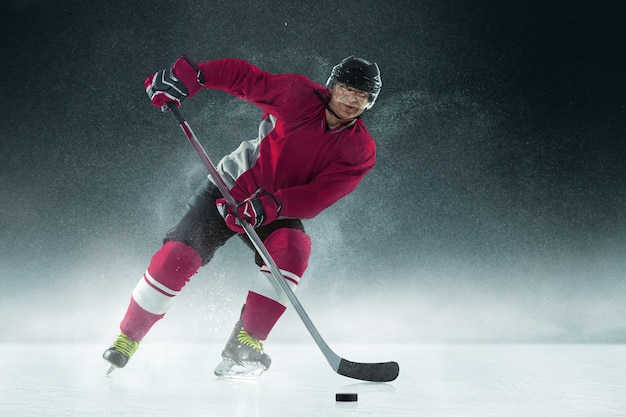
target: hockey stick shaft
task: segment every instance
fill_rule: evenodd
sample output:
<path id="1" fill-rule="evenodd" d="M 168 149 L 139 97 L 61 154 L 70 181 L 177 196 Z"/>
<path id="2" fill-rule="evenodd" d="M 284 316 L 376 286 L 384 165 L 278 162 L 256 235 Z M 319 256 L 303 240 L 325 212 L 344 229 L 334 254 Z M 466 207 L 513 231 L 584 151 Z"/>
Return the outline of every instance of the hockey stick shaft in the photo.
<path id="1" fill-rule="evenodd" d="M 263 261 L 270 269 L 273 279 L 273 284 L 277 284 L 280 290 L 284 292 L 328 362 L 334 371 L 345 376 L 357 379 L 381 382 L 393 381 L 397 376 L 399 371 L 398 364 L 394 362 L 376 363 L 357 363 L 345 360 L 335 353 L 323 339 L 294 293 L 290 288 L 280 270 L 255 230 L 248 222 L 242 222 L 245 232 Z M 175 117 L 190 143 L 207 169 L 216 186 L 228 204 L 237 204 L 226 184 L 180 111 L 174 104 L 168 103 L 168 108 Z"/>

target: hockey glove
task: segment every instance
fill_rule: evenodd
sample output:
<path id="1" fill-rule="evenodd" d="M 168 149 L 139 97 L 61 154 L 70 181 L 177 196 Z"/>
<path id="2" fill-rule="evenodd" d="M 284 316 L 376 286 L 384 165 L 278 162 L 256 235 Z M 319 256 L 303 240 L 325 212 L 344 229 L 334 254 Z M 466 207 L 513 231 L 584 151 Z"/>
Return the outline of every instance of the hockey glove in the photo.
<path id="1" fill-rule="evenodd" d="M 216 204 L 219 211 L 223 216 L 228 227 L 237 233 L 244 233 L 245 231 L 241 222 L 246 221 L 255 228 L 273 222 L 280 215 L 281 205 L 274 195 L 260 188 L 251 196 L 240 203 L 235 205 L 228 204 L 224 198 L 217 199 Z"/>
<path id="2" fill-rule="evenodd" d="M 202 72 L 194 61 L 185 55 L 179 55 L 171 68 L 162 70 L 146 78 L 144 82 L 147 93 L 151 100 L 153 105 L 160 108 L 164 108 L 165 103 L 172 102 L 178 107 L 185 98 L 194 96 L 204 83 L 204 78 Z"/>

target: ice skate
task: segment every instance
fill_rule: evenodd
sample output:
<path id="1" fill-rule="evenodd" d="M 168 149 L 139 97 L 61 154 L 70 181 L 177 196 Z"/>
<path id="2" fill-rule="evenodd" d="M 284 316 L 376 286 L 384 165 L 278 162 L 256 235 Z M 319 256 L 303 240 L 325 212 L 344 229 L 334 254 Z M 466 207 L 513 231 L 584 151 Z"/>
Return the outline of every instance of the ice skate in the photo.
<path id="1" fill-rule="evenodd" d="M 110 348 L 105 351 L 102 356 L 105 360 L 111 364 L 111 365 L 106 374 L 107 376 L 118 368 L 123 368 L 127 363 L 130 358 L 137 350 L 139 346 L 139 342 L 131 339 L 123 333 L 120 333 Z"/>
<path id="2" fill-rule="evenodd" d="M 215 369 L 214 374 L 219 377 L 234 378 L 239 378 L 243 379 L 256 377 L 260 375 L 268 369 L 271 363 L 271 357 L 263 352 L 263 346 L 261 342 L 252 336 L 243 328 L 241 319 L 235 326 L 233 332 L 222 353 L 222 360 Z"/>

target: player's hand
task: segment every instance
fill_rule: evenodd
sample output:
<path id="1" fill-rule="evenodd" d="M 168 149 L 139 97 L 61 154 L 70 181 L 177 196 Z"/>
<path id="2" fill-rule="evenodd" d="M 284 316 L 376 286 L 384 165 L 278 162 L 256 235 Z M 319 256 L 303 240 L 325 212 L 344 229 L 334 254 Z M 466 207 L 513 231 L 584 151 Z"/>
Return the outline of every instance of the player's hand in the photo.
<path id="1" fill-rule="evenodd" d="M 176 60 L 171 68 L 164 69 L 146 78 L 144 82 L 146 92 L 154 106 L 161 108 L 168 102 L 173 102 L 178 108 L 183 100 L 196 94 L 204 83 L 203 74 L 195 62 L 185 55 L 180 55 Z"/>
<path id="2" fill-rule="evenodd" d="M 273 222 L 280 215 L 281 205 L 274 195 L 260 188 L 251 196 L 240 203 L 234 205 L 228 204 L 224 198 L 217 199 L 216 204 L 217 208 L 224 218 L 226 223 L 229 228 L 237 233 L 244 233 L 245 231 L 241 222 L 246 221 L 255 228 Z"/>

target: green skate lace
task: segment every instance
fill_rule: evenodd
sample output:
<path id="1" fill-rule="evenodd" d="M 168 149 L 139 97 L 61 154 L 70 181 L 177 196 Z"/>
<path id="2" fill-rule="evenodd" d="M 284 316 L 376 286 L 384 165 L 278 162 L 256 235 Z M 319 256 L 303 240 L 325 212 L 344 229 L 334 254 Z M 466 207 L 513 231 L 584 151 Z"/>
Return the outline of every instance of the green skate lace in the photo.
<path id="1" fill-rule="evenodd" d="M 117 338 L 114 343 L 112 347 L 116 350 L 130 357 L 136 352 L 139 346 L 139 342 L 134 341 L 129 338 L 125 334 L 121 333 Z"/>
<path id="2" fill-rule="evenodd" d="M 245 329 L 241 328 L 239 332 L 238 337 L 239 342 L 246 345 L 251 347 L 259 352 L 263 352 L 263 345 L 260 341 L 249 334 Z"/>

